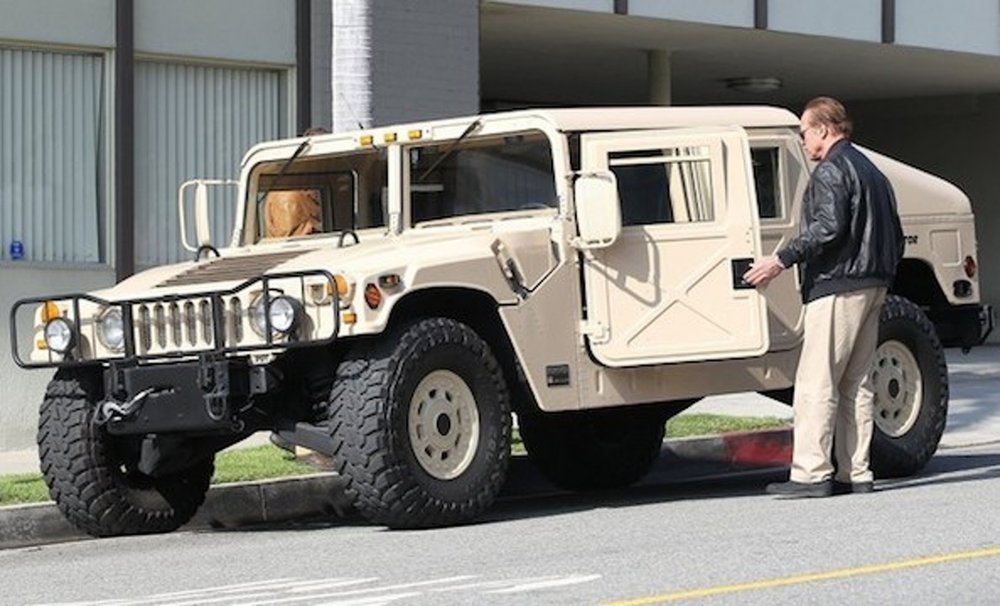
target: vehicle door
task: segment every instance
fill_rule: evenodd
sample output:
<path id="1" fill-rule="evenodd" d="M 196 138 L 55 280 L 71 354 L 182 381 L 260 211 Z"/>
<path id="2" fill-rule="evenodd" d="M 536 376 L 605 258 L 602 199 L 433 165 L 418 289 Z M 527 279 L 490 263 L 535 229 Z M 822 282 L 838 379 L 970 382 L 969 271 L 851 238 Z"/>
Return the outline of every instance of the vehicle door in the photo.
<path id="1" fill-rule="evenodd" d="M 764 255 L 773 254 L 785 246 L 798 232 L 800 204 L 809 176 L 809 170 L 801 151 L 801 144 L 797 136 L 788 129 L 762 129 L 750 133 L 750 148 L 761 229 L 761 239 Z M 771 351 L 790 350 L 802 340 L 804 309 L 801 299 L 798 265 L 787 271 L 783 272 L 760 291 L 767 300 Z"/>
<path id="2" fill-rule="evenodd" d="M 769 348 L 765 297 L 740 279 L 752 260 L 762 253 L 747 134 L 742 128 L 684 129 L 587 134 L 581 137 L 581 169 L 583 173 L 612 173 L 616 179 L 623 225 L 620 236 L 609 247 L 583 251 L 583 270 L 587 316 L 582 327 L 591 352 L 599 363 L 614 367 L 760 356 Z"/>

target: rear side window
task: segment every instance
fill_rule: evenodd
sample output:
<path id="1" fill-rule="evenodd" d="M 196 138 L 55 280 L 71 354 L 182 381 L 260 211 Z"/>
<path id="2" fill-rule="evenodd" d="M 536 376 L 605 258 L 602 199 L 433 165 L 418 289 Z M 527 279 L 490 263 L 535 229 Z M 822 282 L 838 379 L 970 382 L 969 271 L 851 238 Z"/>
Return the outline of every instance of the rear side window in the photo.
<path id="1" fill-rule="evenodd" d="M 753 148 L 751 154 L 759 214 L 760 218 L 777 218 L 781 216 L 779 173 L 778 165 L 779 151 L 777 147 Z"/>
<path id="2" fill-rule="evenodd" d="M 708 147 L 683 147 L 675 148 L 614 152 L 609 155 L 610 170 L 616 175 L 622 208 L 623 225 L 641 225 L 667 223 L 709 222 L 714 220 L 714 201 L 712 187 L 712 170 Z"/>

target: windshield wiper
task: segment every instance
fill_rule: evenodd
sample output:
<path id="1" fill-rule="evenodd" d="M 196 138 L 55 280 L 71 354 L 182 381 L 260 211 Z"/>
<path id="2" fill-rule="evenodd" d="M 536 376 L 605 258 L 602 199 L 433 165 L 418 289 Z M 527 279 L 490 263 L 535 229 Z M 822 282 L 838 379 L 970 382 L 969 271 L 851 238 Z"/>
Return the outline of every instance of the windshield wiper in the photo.
<path id="1" fill-rule="evenodd" d="M 277 184 L 290 166 L 305 150 L 311 142 L 311 137 L 305 139 L 298 147 L 288 159 L 284 162 L 274 180 L 274 183 Z"/>
<path id="2" fill-rule="evenodd" d="M 421 174 L 417 177 L 417 182 L 423 182 L 431 174 L 454 152 L 458 145 L 479 128 L 483 125 L 480 119 L 477 119 L 469 125 L 457 139 L 452 142 L 444 152 L 440 155 L 436 161 Z"/>

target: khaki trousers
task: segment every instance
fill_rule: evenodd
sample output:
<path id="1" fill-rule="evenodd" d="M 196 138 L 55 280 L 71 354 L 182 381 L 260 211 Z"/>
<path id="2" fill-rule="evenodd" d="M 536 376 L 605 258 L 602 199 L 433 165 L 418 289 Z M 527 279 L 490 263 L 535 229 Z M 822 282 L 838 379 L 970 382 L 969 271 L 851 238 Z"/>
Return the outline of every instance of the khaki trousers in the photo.
<path id="1" fill-rule="evenodd" d="M 874 399 L 869 372 L 877 343 L 879 318 L 886 295 L 886 288 L 870 288 L 862 290 L 823 297 L 805 304 L 804 341 L 796 374 L 793 404 L 793 457 L 790 478 L 794 482 L 815 483 L 831 479 L 834 474 L 831 452 L 836 438 L 836 481 L 848 483 L 870 482 L 874 478 L 869 468 L 870 448 L 873 430 Z"/>

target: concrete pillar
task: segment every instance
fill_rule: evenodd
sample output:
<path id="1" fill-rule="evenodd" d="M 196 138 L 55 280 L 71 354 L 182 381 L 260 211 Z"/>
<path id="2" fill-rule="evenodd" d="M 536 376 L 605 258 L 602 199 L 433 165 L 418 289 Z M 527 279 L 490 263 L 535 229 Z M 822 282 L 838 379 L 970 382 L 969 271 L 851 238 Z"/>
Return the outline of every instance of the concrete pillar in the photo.
<path id="1" fill-rule="evenodd" d="M 336 0 L 333 4 L 333 41 L 332 94 L 334 131 L 357 129 L 359 122 L 365 127 L 479 113 L 479 3 L 466 0 L 427 0 L 418 3 L 406 0 Z"/>
<path id="2" fill-rule="evenodd" d="M 662 50 L 650 50 L 648 54 L 648 67 L 647 71 L 648 77 L 649 100 L 650 104 L 668 106 L 672 104 L 670 52 Z"/>
<path id="3" fill-rule="evenodd" d="M 331 79 L 332 121 L 333 132 L 339 132 L 372 126 L 372 86 L 373 48 L 370 0 L 336 0 L 332 8 L 332 46 Z"/>

